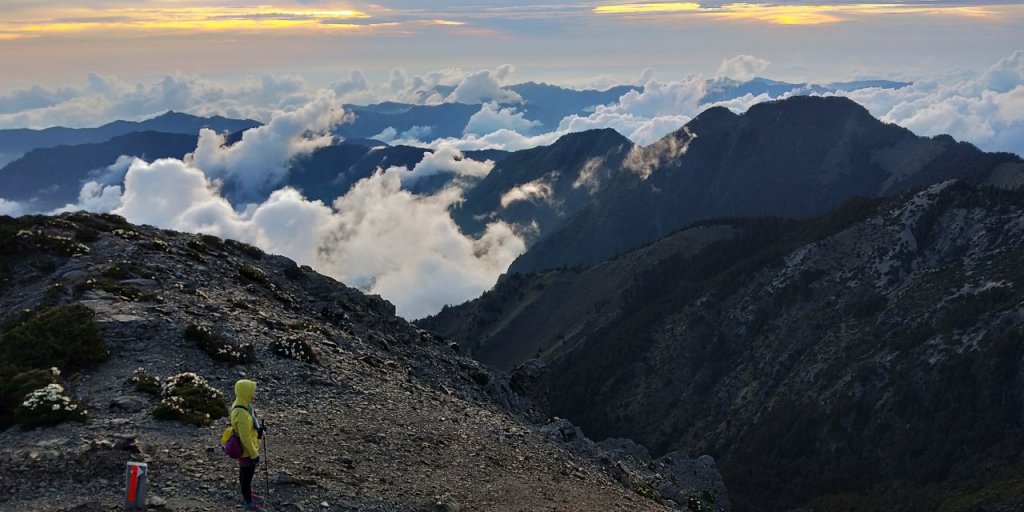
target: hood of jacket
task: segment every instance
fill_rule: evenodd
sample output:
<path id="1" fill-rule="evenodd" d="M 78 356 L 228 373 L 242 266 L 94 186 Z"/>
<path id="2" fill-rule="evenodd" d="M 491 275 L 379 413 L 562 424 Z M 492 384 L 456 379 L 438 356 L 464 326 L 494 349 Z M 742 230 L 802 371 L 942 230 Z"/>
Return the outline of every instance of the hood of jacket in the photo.
<path id="1" fill-rule="evenodd" d="M 235 386 L 235 394 L 236 398 L 233 406 L 236 405 L 240 405 L 248 407 L 252 402 L 256 389 L 256 384 L 254 381 L 246 379 L 236 381 Z"/>

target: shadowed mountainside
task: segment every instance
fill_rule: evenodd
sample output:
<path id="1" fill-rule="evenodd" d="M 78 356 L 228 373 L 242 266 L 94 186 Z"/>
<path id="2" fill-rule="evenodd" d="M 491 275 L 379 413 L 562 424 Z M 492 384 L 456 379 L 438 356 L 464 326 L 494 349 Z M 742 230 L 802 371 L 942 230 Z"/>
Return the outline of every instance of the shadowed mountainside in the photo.
<path id="1" fill-rule="evenodd" d="M 86 180 L 99 178 L 99 174 L 124 154 L 151 160 L 162 158 L 182 158 L 186 154 L 195 150 L 197 135 L 192 135 L 145 131 L 118 136 L 104 142 L 34 149 L 0 169 L 0 193 L 5 199 L 28 202 L 40 210 L 53 209 L 77 202 L 83 184 Z M 115 181 L 123 181 L 123 177 L 118 177 Z"/>
<path id="2" fill-rule="evenodd" d="M 422 326 L 458 340 L 477 358 L 506 369 L 535 356 L 546 362 L 552 377 L 549 396 L 551 413 L 570 418 L 595 438 L 630 437 L 658 454 L 685 446 L 716 457 L 738 511 L 766 511 L 805 507 L 817 510 L 1018 510 L 1022 505 L 1024 456 L 1024 300 L 1024 192 L 947 182 L 891 200 L 854 200 L 823 216 L 801 221 L 767 219 L 708 221 L 593 267 L 508 277 L 479 299 L 420 322 Z"/>

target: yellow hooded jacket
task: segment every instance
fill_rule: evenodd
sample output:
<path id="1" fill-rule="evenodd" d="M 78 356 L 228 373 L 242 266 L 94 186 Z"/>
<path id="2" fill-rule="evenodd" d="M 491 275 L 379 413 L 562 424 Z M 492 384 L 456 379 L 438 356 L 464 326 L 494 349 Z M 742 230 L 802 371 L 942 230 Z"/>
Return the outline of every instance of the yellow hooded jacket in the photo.
<path id="1" fill-rule="evenodd" d="M 256 388 L 256 382 L 242 378 L 235 383 L 235 393 L 236 397 L 230 412 L 230 421 L 233 431 L 239 436 L 243 450 L 243 456 L 252 459 L 259 457 L 259 442 L 255 419 L 251 413 L 251 404 Z"/>

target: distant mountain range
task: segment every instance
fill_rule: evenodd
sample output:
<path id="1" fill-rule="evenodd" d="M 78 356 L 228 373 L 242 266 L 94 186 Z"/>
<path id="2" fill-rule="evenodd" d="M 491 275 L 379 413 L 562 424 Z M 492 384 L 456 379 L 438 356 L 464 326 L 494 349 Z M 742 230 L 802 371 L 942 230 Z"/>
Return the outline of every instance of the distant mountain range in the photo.
<path id="1" fill-rule="evenodd" d="M 62 145 L 75 145 L 104 142 L 114 137 L 134 133 L 147 131 L 198 136 L 200 128 L 211 128 L 218 132 L 238 132 L 260 125 L 257 121 L 230 119 L 219 116 L 209 117 L 201 117 L 170 111 L 159 116 L 141 122 L 125 121 L 117 121 L 95 128 L 75 128 L 53 127 L 40 130 L 24 129 L 10 129 L 0 130 L 0 155 L 20 155 L 37 148 L 44 148 Z"/>
<path id="2" fill-rule="evenodd" d="M 82 180 L 90 172 L 113 163 L 112 153 L 150 157 L 182 157 L 181 138 L 161 136 L 155 133 L 196 136 L 201 127 L 234 134 L 259 125 L 258 121 L 196 116 L 177 112 L 167 113 L 142 122 L 117 121 L 95 128 L 73 128 L 54 127 L 41 130 L 17 129 L 0 130 L 0 184 L 8 185 L 0 197 L 22 201 L 33 200 L 42 208 L 75 200 Z M 385 135 L 425 140 L 462 136 L 471 117 L 482 110 L 479 104 L 446 103 L 434 105 L 415 105 L 387 102 L 369 106 L 345 105 L 355 116 L 354 122 L 339 125 L 334 133 L 354 145 L 366 145 L 375 137 Z M 523 98 L 522 104 L 509 105 L 524 113 L 526 119 L 537 122 L 536 132 L 555 130 L 562 119 L 571 115 L 587 116 L 596 106 L 614 103 L 624 94 L 643 89 L 637 86 L 618 86 L 603 90 L 575 90 L 548 84 L 529 82 L 506 87 Z M 776 94 L 797 90 L 819 93 L 866 87 L 898 87 L 906 84 L 882 81 L 816 86 L 772 81 L 758 78 L 748 82 L 737 82 L 725 79 L 710 80 L 706 102 L 765 92 Z M 336 170 L 330 180 L 312 185 L 310 176 L 323 177 L 324 173 L 304 166 L 307 176 L 297 179 L 305 190 L 318 199 L 344 192 L 347 181 L 333 182 L 335 176 L 353 165 L 360 169 L 352 177 L 366 177 L 366 162 L 347 161 L 345 168 Z M 443 178 L 437 176 L 418 185 L 427 189 L 443 185 Z M 415 151 L 407 150 L 399 164 L 411 165 Z M 559 210 L 561 216 L 574 211 L 574 205 L 562 203 Z M 435 91 L 444 96 L 450 94 L 454 87 L 437 87 Z M 149 135 L 110 139 L 144 132 L 154 132 Z M 542 229 L 549 227 L 551 218 L 545 216 Z M 72 150 L 57 146 L 88 146 Z M 513 210 L 523 209 L 527 203 L 519 203 Z M 556 195 L 567 197 L 563 188 Z M 62 162 L 58 169 L 51 162 Z M 314 165 L 327 159 L 306 163 Z M 474 228 L 468 221 L 463 227 Z"/>
<path id="3" fill-rule="evenodd" d="M 195 150 L 197 135 L 143 131 L 116 136 L 104 142 L 70 145 L 33 149 L 23 156 L 0 169 L 0 197 L 27 203 L 40 210 L 49 210 L 77 202 L 82 184 L 113 163 L 122 155 L 130 155 L 148 159 L 167 158 L 182 158 L 185 154 Z"/>
<path id="4" fill-rule="evenodd" d="M 369 106 L 347 105 L 348 109 L 357 115 L 354 123 L 339 126 L 335 132 L 342 137 L 372 137 L 391 127 L 397 134 L 410 133 L 410 137 L 424 140 L 452 137 L 461 137 L 471 117 L 480 111 L 480 105 L 449 103 L 434 105 L 411 105 L 389 102 Z M 537 132 L 551 131 L 557 128 L 561 120 L 571 115 L 587 116 L 596 106 L 614 104 L 624 95 L 632 91 L 641 92 L 644 87 L 628 85 L 612 87 L 605 90 L 575 90 L 544 83 L 528 82 L 505 87 L 523 98 L 522 104 L 506 104 L 524 113 L 526 119 L 540 123 L 536 128 Z M 894 89 L 909 85 L 908 83 L 880 80 L 825 84 L 791 83 L 758 78 L 745 82 L 719 78 L 706 81 L 708 89 L 700 103 L 707 104 L 742 97 L 748 94 L 755 96 L 765 94 L 774 97 L 792 92 L 798 94 L 822 94 L 876 87 Z M 454 87 L 437 86 L 432 90 L 445 98 L 453 91 Z"/>
<path id="5" fill-rule="evenodd" d="M 192 135 L 152 132 L 139 132 L 116 137 L 105 142 L 36 149 L 0 169 L 0 188 L 3 198 L 25 203 L 37 211 L 48 211 L 77 202 L 83 183 L 92 180 L 103 181 L 104 170 L 122 155 L 136 156 L 150 161 L 160 158 L 181 158 L 195 150 L 197 137 Z M 291 171 L 281 186 L 291 186 L 303 192 L 308 198 L 323 201 L 328 204 L 348 191 L 355 182 L 372 175 L 375 170 L 395 166 L 414 167 L 422 158 L 427 149 L 405 146 L 390 146 L 378 141 L 354 139 L 340 142 L 316 150 L 309 155 L 297 158 L 291 163 Z M 410 189 L 418 193 L 431 193 L 447 185 L 454 175 L 440 173 L 410 184 Z M 496 150 L 466 152 L 467 157 L 479 160 L 502 160 L 508 153 Z M 231 182 L 222 187 L 228 197 L 233 193 Z M 227 141 L 232 144 L 241 137 L 234 133 Z M 117 184 L 124 178 L 119 176 L 112 182 L 104 184 Z"/>

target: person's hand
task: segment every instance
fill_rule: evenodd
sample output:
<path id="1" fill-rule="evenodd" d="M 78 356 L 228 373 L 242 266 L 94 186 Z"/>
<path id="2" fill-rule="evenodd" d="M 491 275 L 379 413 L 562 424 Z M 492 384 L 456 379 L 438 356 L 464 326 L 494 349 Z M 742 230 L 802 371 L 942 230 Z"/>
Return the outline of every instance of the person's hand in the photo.
<path id="1" fill-rule="evenodd" d="M 251 459 L 253 466 L 258 466 L 259 462 L 260 462 L 260 458 L 258 456 L 256 457 Z"/>

